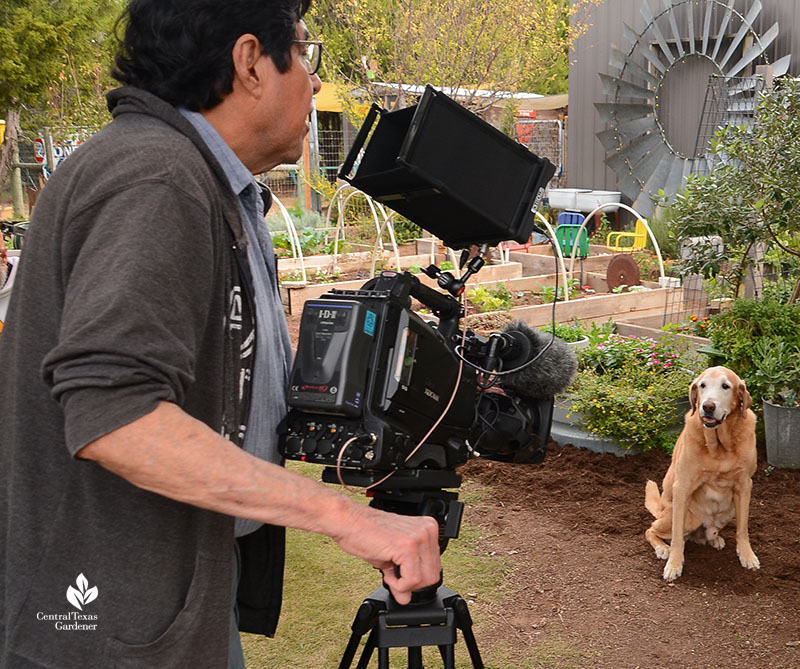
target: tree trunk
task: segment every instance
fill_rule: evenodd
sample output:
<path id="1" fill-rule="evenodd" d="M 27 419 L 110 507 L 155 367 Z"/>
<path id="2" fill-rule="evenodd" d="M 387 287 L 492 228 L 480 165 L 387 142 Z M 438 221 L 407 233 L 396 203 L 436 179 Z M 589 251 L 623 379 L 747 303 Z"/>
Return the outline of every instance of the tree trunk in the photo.
<path id="1" fill-rule="evenodd" d="M 4 139 L 2 145 L 0 145 L 0 192 L 4 189 L 8 182 L 10 177 L 13 157 L 16 153 L 16 148 L 18 143 L 19 129 L 19 110 L 15 109 L 9 109 L 6 114 L 6 122 Z"/>
<path id="2" fill-rule="evenodd" d="M 798 279 L 794 287 L 794 289 L 790 298 L 789 301 L 790 304 L 796 303 L 800 297 L 800 279 Z"/>

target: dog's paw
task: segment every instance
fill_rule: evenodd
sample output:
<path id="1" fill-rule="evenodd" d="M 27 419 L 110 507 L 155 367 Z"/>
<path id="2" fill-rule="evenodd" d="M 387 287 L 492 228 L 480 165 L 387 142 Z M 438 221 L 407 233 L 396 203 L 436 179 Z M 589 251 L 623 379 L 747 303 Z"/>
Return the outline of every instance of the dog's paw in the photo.
<path id="1" fill-rule="evenodd" d="M 749 546 L 747 550 L 741 552 L 737 547 L 737 554 L 739 557 L 741 565 L 745 568 L 755 570 L 760 568 L 760 561 Z"/>
<path id="2" fill-rule="evenodd" d="M 721 536 L 717 535 L 709 540 L 708 543 L 709 545 L 718 550 L 723 549 L 726 544 L 725 540 Z"/>
<path id="3" fill-rule="evenodd" d="M 667 582 L 671 582 L 677 579 L 682 573 L 683 564 L 674 564 L 670 561 L 668 561 L 664 568 L 663 577 Z"/>
<path id="4" fill-rule="evenodd" d="M 658 559 L 667 560 L 669 556 L 670 551 L 668 546 L 656 546 L 655 549 L 655 553 Z"/>

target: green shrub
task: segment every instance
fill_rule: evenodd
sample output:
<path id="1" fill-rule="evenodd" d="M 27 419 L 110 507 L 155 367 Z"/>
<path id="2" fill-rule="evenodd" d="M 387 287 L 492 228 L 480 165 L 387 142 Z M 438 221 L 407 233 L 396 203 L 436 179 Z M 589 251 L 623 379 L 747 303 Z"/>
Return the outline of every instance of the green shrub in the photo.
<path id="1" fill-rule="evenodd" d="M 511 308 L 514 295 L 505 284 L 499 284 L 496 288 L 492 289 L 484 286 L 478 286 L 467 291 L 467 298 L 476 306 L 480 312 L 503 311 L 507 310 Z"/>
<path id="2" fill-rule="evenodd" d="M 791 407 L 798 406 L 800 399 L 800 346 L 771 338 L 763 338 L 754 345 L 754 353 L 755 363 L 752 375 L 753 385 L 761 389 L 762 397 L 773 404 Z"/>
<path id="3" fill-rule="evenodd" d="M 773 393 L 775 384 L 794 383 L 789 358 L 777 362 L 773 370 L 774 376 L 770 379 L 762 369 L 762 373 L 757 372 L 760 361 L 771 350 L 774 356 L 776 346 L 782 343 L 785 347 L 780 348 L 787 356 L 800 345 L 800 304 L 786 304 L 771 298 L 758 299 L 738 298 L 729 310 L 712 317 L 712 329 L 710 336 L 713 345 L 725 355 L 725 365 L 745 380 L 751 394 L 756 402 L 763 396 Z"/>
<path id="4" fill-rule="evenodd" d="M 556 323 L 555 328 L 551 325 L 545 325 L 539 329 L 545 332 L 550 333 L 554 332 L 556 337 L 558 337 L 567 343 L 580 341 L 586 338 L 587 334 L 586 330 L 582 328 L 578 322 L 571 324 Z"/>
<path id="5" fill-rule="evenodd" d="M 759 357 L 757 343 L 764 339 L 774 342 L 784 342 L 789 349 L 800 347 L 800 304 L 786 304 L 774 299 L 766 298 L 762 299 L 738 298 L 728 310 L 711 318 L 712 328 L 710 338 L 713 345 L 725 355 L 725 365 L 745 380 L 751 394 L 756 401 L 767 392 L 764 377 L 754 374 Z"/>
<path id="6" fill-rule="evenodd" d="M 626 450 L 645 451 L 657 448 L 671 451 L 675 438 L 668 428 L 677 424 L 681 414 L 680 404 L 687 399 L 689 385 L 699 371 L 700 363 L 696 357 L 688 353 L 681 354 L 669 344 L 646 338 L 624 336 L 608 331 L 611 326 L 602 326 L 589 333 L 590 345 L 581 352 L 579 373 L 570 390 L 573 397 L 572 410 L 581 414 L 581 425 L 592 434 L 612 440 Z"/>

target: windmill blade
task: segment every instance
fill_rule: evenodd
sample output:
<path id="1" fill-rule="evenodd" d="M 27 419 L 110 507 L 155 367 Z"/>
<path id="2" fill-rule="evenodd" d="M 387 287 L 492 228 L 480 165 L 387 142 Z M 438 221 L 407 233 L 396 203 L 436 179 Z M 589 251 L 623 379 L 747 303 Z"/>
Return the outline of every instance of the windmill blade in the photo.
<path id="1" fill-rule="evenodd" d="M 739 46 L 750 28 L 753 24 L 753 22 L 758 16 L 762 8 L 760 0 L 755 0 L 754 4 L 749 9 L 744 22 L 742 24 L 722 60 L 717 64 L 722 70 L 730 58 Z"/>
<path id="2" fill-rule="evenodd" d="M 666 67 L 663 64 L 648 47 L 648 45 L 642 43 L 640 36 L 635 33 L 632 28 L 625 23 L 623 23 L 623 32 L 625 36 L 639 52 L 646 59 L 660 72 L 665 75 L 666 71 Z"/>
<path id="3" fill-rule="evenodd" d="M 628 73 L 643 80 L 647 84 L 654 87 L 658 86 L 658 80 L 637 63 L 633 61 L 630 57 L 615 47 L 611 47 L 612 56 L 610 61 L 610 65 L 617 68 L 620 72 L 620 77 Z"/>
<path id="4" fill-rule="evenodd" d="M 631 172 L 632 166 L 629 160 L 620 151 L 616 151 L 607 157 L 604 162 L 610 168 L 617 174 L 623 174 Z"/>
<path id="5" fill-rule="evenodd" d="M 666 152 L 656 165 L 650 177 L 645 182 L 642 192 L 654 195 L 661 189 L 667 192 L 664 188 L 667 179 L 674 162 L 682 159 L 671 153 Z"/>
<path id="6" fill-rule="evenodd" d="M 654 116 L 650 116 L 619 124 L 615 127 L 595 134 L 607 152 L 611 152 L 616 151 L 626 144 L 631 142 L 637 138 L 657 129 L 657 124 Z"/>
<path id="7" fill-rule="evenodd" d="M 717 55 L 724 39 L 726 29 L 731 18 L 733 7 L 732 7 L 734 0 L 728 0 L 728 3 L 720 29 L 716 39 L 717 40 L 711 58 L 712 60 L 716 61 Z"/>
<path id="8" fill-rule="evenodd" d="M 611 103 L 594 103 L 594 105 L 600 115 L 601 119 L 604 123 L 622 123 L 648 116 L 653 114 L 653 109 L 651 105 L 641 104 Z"/>
<path id="9" fill-rule="evenodd" d="M 596 133 L 596 136 L 603 147 L 606 153 L 612 153 L 618 150 L 622 145 L 624 140 L 618 128 L 612 128 Z"/>
<path id="10" fill-rule="evenodd" d="M 682 43 L 682 39 L 678 30 L 675 14 L 673 10 L 672 0 L 663 0 L 663 4 L 666 12 L 667 12 L 669 21 L 673 36 L 675 42 L 678 50 L 678 58 L 683 58 L 685 54 Z"/>
<path id="11" fill-rule="evenodd" d="M 646 0 L 642 2 L 641 10 L 640 10 L 646 24 L 653 33 L 661 49 L 665 56 L 668 63 L 671 64 L 676 60 L 664 37 L 655 21 L 655 19 L 646 1 Z"/>
<path id="12" fill-rule="evenodd" d="M 705 55 L 707 52 L 710 35 L 713 6 L 713 2 L 707 2 L 704 22 L 701 53 Z"/>
<path id="13" fill-rule="evenodd" d="M 662 147 L 665 152 L 666 149 L 660 132 L 652 132 L 637 138 L 618 151 L 617 155 L 631 165 L 637 165 L 650 153 Z M 642 177 L 643 175 L 637 173 L 637 176 Z"/>
<path id="14" fill-rule="evenodd" d="M 650 197 L 650 193 L 643 189 L 639 195 L 633 203 L 633 208 L 643 217 L 647 219 L 651 217 L 655 210 L 655 206 Z"/>
<path id="15" fill-rule="evenodd" d="M 655 92 L 649 89 L 628 82 L 618 77 L 611 77 L 600 73 L 602 84 L 603 93 L 617 98 L 622 97 L 649 100 L 654 100 L 655 96 Z"/>
<path id="16" fill-rule="evenodd" d="M 781 58 L 773 64 L 773 76 L 776 77 L 784 76 L 788 71 L 791 61 L 791 54 Z"/>
<path id="17" fill-rule="evenodd" d="M 685 178 L 684 173 L 687 162 L 691 162 L 679 156 L 675 155 L 672 162 L 668 173 L 664 181 L 663 189 L 665 193 L 671 196 L 677 192 L 682 186 Z"/>
<path id="18" fill-rule="evenodd" d="M 648 116 L 623 123 L 618 125 L 617 129 L 627 141 L 631 141 L 640 136 L 657 129 L 657 123 L 655 115 Z"/>
<path id="19" fill-rule="evenodd" d="M 633 174 L 627 173 L 618 183 L 618 187 L 621 193 L 627 198 L 632 201 L 636 199 L 640 193 L 643 185 Z"/>
<path id="20" fill-rule="evenodd" d="M 663 142 L 659 141 L 649 152 L 642 156 L 640 160 L 634 164 L 633 172 L 642 183 L 646 183 L 654 173 L 657 167 L 664 157 L 671 154 Z"/>

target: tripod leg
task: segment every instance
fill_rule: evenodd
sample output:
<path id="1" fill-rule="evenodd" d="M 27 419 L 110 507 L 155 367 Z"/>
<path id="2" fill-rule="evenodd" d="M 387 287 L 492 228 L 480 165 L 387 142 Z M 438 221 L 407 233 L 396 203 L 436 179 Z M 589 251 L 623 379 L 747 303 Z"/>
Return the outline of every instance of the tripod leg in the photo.
<path id="1" fill-rule="evenodd" d="M 367 657 L 367 664 L 374 645 L 374 628 L 377 617 L 378 607 L 374 601 L 370 599 L 365 599 L 359 609 L 351 626 L 352 632 L 338 669 L 350 669 L 361 639 L 368 631 L 372 631 L 362 654 L 362 659 L 357 666 L 362 667 L 363 655 L 369 650 L 369 654 Z M 372 641 L 372 645 L 370 648 L 370 641 Z"/>
<path id="2" fill-rule="evenodd" d="M 408 647 L 408 669 L 423 669 L 422 654 L 422 647 L 418 646 Z"/>
<path id="3" fill-rule="evenodd" d="M 379 669 L 389 669 L 389 651 L 388 647 L 379 647 L 378 649 Z"/>
<path id="4" fill-rule="evenodd" d="M 374 627 L 367 640 L 356 669 L 367 669 L 374 650 L 376 646 L 376 632 Z"/>
<path id="5" fill-rule="evenodd" d="M 472 622 L 466 602 L 461 596 L 457 595 L 451 601 L 451 605 L 455 614 L 457 627 L 462 630 L 465 642 L 467 646 L 474 669 L 484 669 L 484 665 L 477 644 L 472 628 Z"/>
<path id="6" fill-rule="evenodd" d="M 439 649 L 443 662 L 444 669 L 455 669 L 455 662 L 454 645 L 447 645 L 440 645 Z"/>

